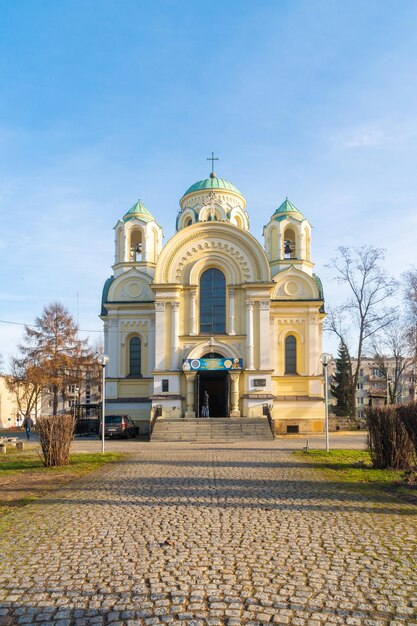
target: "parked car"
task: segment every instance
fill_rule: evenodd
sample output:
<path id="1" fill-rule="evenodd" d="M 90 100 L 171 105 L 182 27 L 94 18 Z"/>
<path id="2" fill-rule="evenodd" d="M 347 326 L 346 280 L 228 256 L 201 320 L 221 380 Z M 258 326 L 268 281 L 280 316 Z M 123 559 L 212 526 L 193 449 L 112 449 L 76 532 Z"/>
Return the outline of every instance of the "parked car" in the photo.
<path id="1" fill-rule="evenodd" d="M 116 437 L 120 437 L 127 438 L 136 436 L 136 428 L 130 416 L 126 415 L 105 415 L 105 438 Z M 102 422 L 100 422 L 99 435 L 102 436 Z"/>

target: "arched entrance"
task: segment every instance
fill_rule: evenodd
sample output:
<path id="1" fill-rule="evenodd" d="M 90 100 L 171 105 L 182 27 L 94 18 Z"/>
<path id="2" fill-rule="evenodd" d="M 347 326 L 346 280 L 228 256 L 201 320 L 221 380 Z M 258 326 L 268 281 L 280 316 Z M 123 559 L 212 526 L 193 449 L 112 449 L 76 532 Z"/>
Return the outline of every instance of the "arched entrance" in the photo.
<path id="1" fill-rule="evenodd" d="M 204 394 L 208 394 L 208 406 L 210 418 L 221 417 L 228 417 L 229 413 L 229 375 L 226 370 L 209 370 L 199 371 L 196 378 L 197 392 L 195 395 L 198 403 L 195 414 L 199 417 L 203 416 L 205 411 L 203 409 L 207 397 Z M 203 355 L 203 358 L 208 360 L 222 358 L 222 354 L 211 352 Z"/>

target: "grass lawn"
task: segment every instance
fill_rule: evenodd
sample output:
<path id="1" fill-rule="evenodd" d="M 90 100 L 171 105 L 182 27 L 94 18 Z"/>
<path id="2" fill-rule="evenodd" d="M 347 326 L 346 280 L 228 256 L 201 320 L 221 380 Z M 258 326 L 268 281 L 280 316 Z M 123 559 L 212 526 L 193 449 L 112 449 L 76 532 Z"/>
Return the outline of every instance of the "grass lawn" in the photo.
<path id="1" fill-rule="evenodd" d="M 366 485 L 377 491 L 384 492 L 388 491 L 402 495 L 417 496 L 417 491 L 416 487 L 404 483 L 404 470 L 386 470 L 373 469 L 369 452 L 365 450 L 339 450 L 335 449 L 328 452 L 321 450 L 295 451 L 294 453 L 297 457 L 319 469 L 331 479 L 339 482 Z"/>
<path id="2" fill-rule="evenodd" d="M 6 455 L 0 455 L 0 517 L 6 514 L 13 508 L 26 505 L 49 492 L 68 483 L 72 480 L 99 468 L 107 463 L 118 461 L 123 455 L 119 453 L 99 453 L 71 454 L 69 466 L 48 468 L 44 467 L 43 463 L 37 448 L 33 448 L 23 451 L 17 451 L 13 448 L 9 448 Z"/>

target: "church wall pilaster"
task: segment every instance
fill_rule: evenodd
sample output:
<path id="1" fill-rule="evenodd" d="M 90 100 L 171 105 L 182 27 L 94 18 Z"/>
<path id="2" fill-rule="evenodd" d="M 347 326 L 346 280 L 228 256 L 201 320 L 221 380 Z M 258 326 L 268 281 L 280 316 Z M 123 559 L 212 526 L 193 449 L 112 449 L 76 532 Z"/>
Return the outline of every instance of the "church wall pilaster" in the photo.
<path id="1" fill-rule="evenodd" d="M 246 301 L 246 362 L 246 369 L 254 369 L 254 359 L 253 322 L 253 317 L 254 301 Z"/>
<path id="2" fill-rule="evenodd" d="M 259 368 L 262 370 L 266 370 L 270 369 L 270 351 L 271 347 L 270 336 L 270 300 L 260 300 L 259 303 Z"/>
<path id="3" fill-rule="evenodd" d="M 176 371 L 179 367 L 179 339 L 180 317 L 180 302 L 172 302 L 171 305 L 171 369 Z"/>
<path id="4" fill-rule="evenodd" d="M 165 370 L 166 367 L 165 358 L 166 353 L 165 348 L 165 302 L 155 302 L 155 370 Z"/>

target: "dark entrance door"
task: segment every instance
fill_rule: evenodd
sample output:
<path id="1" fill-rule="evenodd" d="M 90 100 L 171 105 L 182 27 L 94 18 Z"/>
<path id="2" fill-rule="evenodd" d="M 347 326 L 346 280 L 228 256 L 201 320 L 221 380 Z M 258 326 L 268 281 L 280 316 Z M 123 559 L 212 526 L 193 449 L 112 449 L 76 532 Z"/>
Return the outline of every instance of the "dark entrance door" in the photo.
<path id="1" fill-rule="evenodd" d="M 209 417 L 228 417 L 228 375 L 227 371 L 213 371 L 207 372 L 203 371 L 198 373 L 198 398 L 199 404 L 198 411 L 198 415 L 201 416 L 201 409 L 203 404 L 204 392 L 207 391 L 209 398 Z"/>

